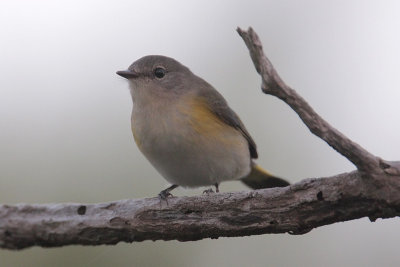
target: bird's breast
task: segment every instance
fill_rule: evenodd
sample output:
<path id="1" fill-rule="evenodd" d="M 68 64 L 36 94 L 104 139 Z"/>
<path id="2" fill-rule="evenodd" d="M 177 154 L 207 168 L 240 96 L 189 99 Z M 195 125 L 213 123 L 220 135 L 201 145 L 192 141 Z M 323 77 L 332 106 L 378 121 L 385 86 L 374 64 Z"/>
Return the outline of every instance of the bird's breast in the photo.
<path id="1" fill-rule="evenodd" d="M 224 180 L 241 178 L 250 171 L 250 156 L 247 142 L 240 132 L 226 124 L 215 115 L 202 99 L 187 99 L 180 103 L 162 107 L 152 107 L 146 110 L 134 110 L 132 116 L 132 129 L 135 140 L 140 150 L 153 165 L 169 182 L 185 186 L 195 186 L 211 184 Z"/>

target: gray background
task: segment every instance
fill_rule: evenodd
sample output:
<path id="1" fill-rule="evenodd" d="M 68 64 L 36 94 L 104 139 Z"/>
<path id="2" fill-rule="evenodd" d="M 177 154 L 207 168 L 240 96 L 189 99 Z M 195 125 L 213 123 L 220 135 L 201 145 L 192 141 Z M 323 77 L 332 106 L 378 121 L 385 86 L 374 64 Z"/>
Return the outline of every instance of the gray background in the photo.
<path id="1" fill-rule="evenodd" d="M 124 69 L 135 60 L 147 54 L 162 54 L 174 57 L 215 86 L 226 98 L 234 110 L 240 115 L 259 147 L 259 164 L 276 174 L 295 182 L 307 177 L 328 176 L 355 169 L 349 162 L 309 132 L 292 110 L 280 100 L 260 93 L 260 80 L 255 71 L 244 43 L 234 30 L 238 27 L 253 26 L 260 36 L 267 54 L 285 81 L 296 89 L 326 120 L 373 153 L 389 160 L 400 159 L 399 87 L 400 77 L 400 5 L 398 1 L 93 1 L 37 1 L 1 0 L 0 8 L 0 203 L 97 202 L 154 196 L 168 185 L 136 149 L 130 130 L 131 101 L 126 81 L 114 74 L 116 70 Z M 372 222 L 364 219 L 318 228 L 303 236 L 270 235 L 189 242 L 162 241 L 94 247 L 72 246 L 51 249 L 33 248 L 17 252 L 0 250 L 0 266 L 280 266 L 395 266 L 399 264 L 398 241 L 400 237 L 398 218 Z M 221 191 L 248 190 L 237 181 L 221 184 Z M 202 190 L 179 189 L 174 194 L 181 195 L 199 194 Z"/>

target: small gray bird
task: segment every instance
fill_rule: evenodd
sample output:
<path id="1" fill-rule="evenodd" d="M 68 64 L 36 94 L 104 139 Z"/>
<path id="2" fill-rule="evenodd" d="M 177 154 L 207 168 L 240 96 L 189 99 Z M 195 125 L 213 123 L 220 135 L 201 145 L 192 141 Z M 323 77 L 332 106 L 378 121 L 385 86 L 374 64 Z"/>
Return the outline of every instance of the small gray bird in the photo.
<path id="1" fill-rule="evenodd" d="M 128 79 L 133 103 L 133 107 L 131 119 L 133 135 L 138 148 L 163 177 L 172 185 L 168 188 L 160 192 L 159 196 L 164 199 L 170 195 L 170 191 L 179 186 L 186 187 L 215 186 L 217 193 L 220 182 L 239 179 L 247 185 L 254 189 L 276 187 L 281 187 L 289 185 L 287 181 L 273 176 L 255 164 L 252 159 L 256 159 L 258 155 L 255 142 L 250 135 L 237 115 L 228 105 L 225 99 L 207 82 L 194 74 L 186 67 L 172 58 L 156 55 L 144 56 L 136 61 L 126 70 L 116 72 L 121 76 Z"/>

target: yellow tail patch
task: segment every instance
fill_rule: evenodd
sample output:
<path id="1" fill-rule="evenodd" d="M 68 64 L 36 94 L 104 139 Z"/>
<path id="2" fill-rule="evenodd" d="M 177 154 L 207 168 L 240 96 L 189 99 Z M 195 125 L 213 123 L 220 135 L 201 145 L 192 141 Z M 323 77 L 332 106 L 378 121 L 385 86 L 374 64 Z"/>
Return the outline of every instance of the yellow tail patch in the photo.
<path id="1" fill-rule="evenodd" d="M 270 173 L 259 166 L 255 164 L 253 164 L 251 171 L 249 175 L 241 179 L 242 182 L 251 188 L 254 189 L 270 188 L 277 187 L 284 187 L 289 185 L 291 184 L 287 181 L 281 178 L 276 177 L 271 174 Z"/>

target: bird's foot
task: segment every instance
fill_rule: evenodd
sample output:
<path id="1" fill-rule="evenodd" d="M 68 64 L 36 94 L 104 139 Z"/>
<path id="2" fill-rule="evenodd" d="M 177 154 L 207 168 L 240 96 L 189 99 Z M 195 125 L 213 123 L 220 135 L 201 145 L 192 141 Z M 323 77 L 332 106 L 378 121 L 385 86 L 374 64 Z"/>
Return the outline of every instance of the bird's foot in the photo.
<path id="1" fill-rule="evenodd" d="M 209 195 L 215 193 L 212 188 L 210 188 L 205 190 L 204 189 L 203 194 Z"/>
<path id="2" fill-rule="evenodd" d="M 173 195 L 168 191 L 165 190 L 161 191 L 158 195 L 158 197 L 161 199 L 159 200 L 164 200 L 166 201 L 168 197 L 173 197 Z"/>
<path id="3" fill-rule="evenodd" d="M 173 185 L 171 186 L 166 189 L 161 191 L 158 195 L 159 199 L 162 201 L 167 201 L 168 196 L 169 197 L 172 197 L 173 196 L 170 192 L 177 187 L 179 186 L 177 185 Z"/>
<path id="4" fill-rule="evenodd" d="M 212 190 L 214 189 L 210 188 L 205 190 L 204 189 L 203 194 L 207 194 L 208 195 L 215 192 Z M 216 189 L 216 193 L 219 193 L 219 184 L 217 183 L 214 185 Z"/>

